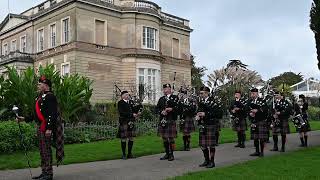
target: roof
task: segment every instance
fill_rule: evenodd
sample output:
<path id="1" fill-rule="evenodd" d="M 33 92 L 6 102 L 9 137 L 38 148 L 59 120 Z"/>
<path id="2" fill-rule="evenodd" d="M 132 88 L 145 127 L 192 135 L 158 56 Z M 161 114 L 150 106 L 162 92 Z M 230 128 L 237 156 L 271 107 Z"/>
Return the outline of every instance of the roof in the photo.
<path id="1" fill-rule="evenodd" d="M 0 25 L 0 31 L 2 30 L 4 26 L 8 23 L 11 18 L 16 18 L 20 19 L 29 20 L 29 17 L 27 16 L 22 15 L 18 14 L 15 14 L 9 13 L 5 18 Z"/>

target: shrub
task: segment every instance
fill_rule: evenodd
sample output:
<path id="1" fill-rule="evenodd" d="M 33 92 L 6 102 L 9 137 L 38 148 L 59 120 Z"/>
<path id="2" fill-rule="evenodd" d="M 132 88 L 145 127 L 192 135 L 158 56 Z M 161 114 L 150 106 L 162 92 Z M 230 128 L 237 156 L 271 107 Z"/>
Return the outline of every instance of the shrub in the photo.
<path id="1" fill-rule="evenodd" d="M 310 106 L 309 105 L 308 111 L 309 119 L 311 120 L 315 120 L 320 121 L 320 107 Z"/>
<path id="2" fill-rule="evenodd" d="M 13 121 L 8 121 L 4 122 L 0 122 L 0 138 L 1 136 L 0 143 L 0 153 L 11 153 L 15 151 L 24 150 L 24 148 L 21 143 L 19 127 L 17 123 Z M 36 133 L 36 129 L 34 128 L 32 124 L 22 123 L 20 123 L 21 125 L 22 134 L 23 138 L 23 144 L 29 149 L 31 149 L 35 147 L 37 143 Z"/>

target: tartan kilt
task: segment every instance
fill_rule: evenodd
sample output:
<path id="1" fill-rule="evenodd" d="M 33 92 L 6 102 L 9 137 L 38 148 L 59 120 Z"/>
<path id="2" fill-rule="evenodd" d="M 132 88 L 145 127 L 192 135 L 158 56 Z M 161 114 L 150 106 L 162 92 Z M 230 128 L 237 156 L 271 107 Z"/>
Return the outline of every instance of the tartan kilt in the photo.
<path id="1" fill-rule="evenodd" d="M 288 119 L 282 119 L 284 120 L 280 120 L 280 124 L 281 123 L 279 127 L 272 127 L 272 133 L 273 135 L 277 135 L 281 134 L 282 135 L 286 134 L 290 134 L 289 121 Z"/>
<path id="2" fill-rule="evenodd" d="M 205 132 L 199 132 L 199 146 L 204 148 L 211 147 L 215 147 L 217 142 L 216 139 L 216 133 L 218 130 L 218 126 L 216 125 L 205 125 Z"/>
<path id="3" fill-rule="evenodd" d="M 135 126 L 132 128 L 131 129 L 127 123 L 123 123 L 125 124 L 120 124 L 118 129 L 117 138 L 124 139 L 129 138 L 136 137 L 136 128 Z"/>
<path id="4" fill-rule="evenodd" d="M 258 121 L 260 122 L 255 123 L 257 127 L 256 126 L 256 130 L 250 132 L 252 132 L 252 138 L 254 139 L 258 139 L 267 140 L 269 138 L 268 135 L 269 130 L 268 125 L 268 123 L 264 120 L 262 121 Z"/>
<path id="5" fill-rule="evenodd" d="M 249 128 L 247 128 L 247 124 L 246 119 L 240 119 L 239 122 L 239 124 L 236 124 L 233 120 L 232 125 L 233 132 L 234 131 L 238 132 L 241 131 L 245 131 Z"/>
<path id="6" fill-rule="evenodd" d="M 195 131 L 195 129 L 194 118 L 192 117 L 186 117 L 184 123 L 182 124 L 180 124 L 180 131 L 184 133 L 189 134 Z"/>
<path id="7" fill-rule="evenodd" d="M 177 136 L 177 131 L 176 122 L 174 121 L 167 121 L 167 123 L 165 127 L 164 128 L 161 124 L 161 122 L 159 122 L 158 127 L 158 136 L 159 136 L 166 139 L 169 138 L 176 138 Z"/>
<path id="8" fill-rule="evenodd" d="M 311 131 L 311 127 L 309 123 L 309 121 L 306 125 L 301 128 L 297 128 L 296 126 L 296 131 L 300 133 L 307 132 Z"/>

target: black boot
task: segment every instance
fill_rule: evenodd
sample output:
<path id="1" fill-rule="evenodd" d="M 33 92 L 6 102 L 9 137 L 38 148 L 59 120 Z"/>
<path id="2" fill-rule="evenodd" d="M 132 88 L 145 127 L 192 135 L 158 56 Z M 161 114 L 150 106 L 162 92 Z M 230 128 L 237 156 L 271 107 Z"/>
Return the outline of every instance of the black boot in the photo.
<path id="1" fill-rule="evenodd" d="M 259 157 L 263 157 L 264 155 L 264 151 L 265 141 L 264 140 L 260 140 L 260 151 L 261 149 Z"/>
<path id="2" fill-rule="evenodd" d="M 265 143 L 270 143 L 269 136 L 270 138 L 270 131 L 268 131 L 267 135 L 268 137 Z"/>
<path id="3" fill-rule="evenodd" d="M 198 166 L 201 167 L 206 167 L 208 165 L 209 161 L 209 151 L 207 148 L 203 150 L 202 149 L 203 153 L 205 159 L 203 163 Z"/>
<path id="4" fill-rule="evenodd" d="M 217 130 L 216 135 L 216 146 L 219 146 L 219 138 L 220 134 L 219 130 Z"/>
<path id="5" fill-rule="evenodd" d="M 126 142 L 121 142 L 122 155 L 122 159 L 125 160 L 126 158 Z"/>
<path id="6" fill-rule="evenodd" d="M 308 136 L 304 136 L 305 143 L 304 146 L 307 147 L 308 147 Z"/>
<path id="7" fill-rule="evenodd" d="M 245 144 L 246 138 L 245 133 L 244 131 L 241 135 L 241 143 L 240 148 L 245 148 Z"/>
<path id="8" fill-rule="evenodd" d="M 168 161 L 173 161 L 174 159 L 174 155 L 173 155 L 175 144 L 176 143 L 172 142 L 168 145 L 170 145 L 170 147 Z"/>
<path id="9" fill-rule="evenodd" d="M 52 174 L 48 174 L 44 173 L 42 177 L 41 176 L 40 180 L 52 180 L 53 179 L 53 175 Z"/>
<path id="10" fill-rule="evenodd" d="M 281 152 L 285 152 L 286 136 L 287 135 L 282 135 L 282 143 Z"/>
<path id="11" fill-rule="evenodd" d="M 134 158 L 134 156 L 132 154 L 133 141 L 128 141 L 128 153 L 127 158 L 130 159 Z"/>
<path id="12" fill-rule="evenodd" d="M 187 144 L 186 151 L 190 151 L 190 146 L 191 136 L 189 136 L 191 135 L 187 136 L 186 140 L 187 138 Z"/>
<path id="13" fill-rule="evenodd" d="M 166 153 L 162 158 L 161 156 L 160 160 L 167 160 L 169 157 L 169 142 L 164 142 L 165 153 Z"/>
<path id="14" fill-rule="evenodd" d="M 302 137 L 300 137 L 301 144 L 300 147 L 305 147 L 305 145 L 304 138 Z"/>
<path id="15" fill-rule="evenodd" d="M 271 151 L 278 151 L 278 136 L 277 135 L 273 135 L 274 146 L 272 150 L 271 148 Z"/>
<path id="16" fill-rule="evenodd" d="M 35 176 L 31 178 L 33 179 L 41 179 L 44 175 L 44 173 L 40 174 L 39 176 Z"/>
<path id="17" fill-rule="evenodd" d="M 209 163 L 207 164 L 206 168 L 211 168 L 215 167 L 215 161 L 214 163 L 215 155 L 215 148 L 210 148 L 210 153 L 211 153 L 210 157 L 211 155 Z"/>
<path id="18" fill-rule="evenodd" d="M 187 149 L 187 136 L 183 136 L 183 140 L 184 146 L 183 150 L 186 151 Z"/>
<path id="19" fill-rule="evenodd" d="M 249 155 L 251 156 L 259 156 L 260 155 L 259 148 L 259 140 L 254 140 L 254 145 L 256 149 L 256 152 L 252 154 Z"/>
<path id="20" fill-rule="evenodd" d="M 239 131 L 237 134 L 238 140 L 238 144 L 233 147 L 240 147 L 241 145 L 241 140 L 242 142 L 241 137 L 241 133 Z"/>

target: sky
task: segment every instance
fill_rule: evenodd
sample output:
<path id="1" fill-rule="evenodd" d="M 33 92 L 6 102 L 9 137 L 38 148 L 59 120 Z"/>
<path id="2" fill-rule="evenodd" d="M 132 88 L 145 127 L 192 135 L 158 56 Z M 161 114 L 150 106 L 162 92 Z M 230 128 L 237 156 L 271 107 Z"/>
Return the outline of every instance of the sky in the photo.
<path id="1" fill-rule="evenodd" d="M 309 14 L 312 0 L 209 0 L 152 0 L 162 7 L 162 11 L 184 18 L 189 19 L 191 28 L 195 30 L 191 33 L 191 52 L 196 58 L 196 62 L 197 66 L 204 66 L 208 68 L 207 74 L 226 65 L 230 59 L 239 59 L 244 63 L 248 65 L 250 69 L 258 72 L 266 80 L 287 71 L 291 71 L 296 73 L 300 73 L 306 77 L 314 77 L 320 79 L 320 72 L 317 68 L 317 62 L 314 36 L 309 27 Z M 15 13 L 19 13 L 44 0 L 10 0 L 10 12 Z M 0 0 L 0 19 L 4 19 L 8 12 L 7 0 Z"/>

